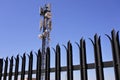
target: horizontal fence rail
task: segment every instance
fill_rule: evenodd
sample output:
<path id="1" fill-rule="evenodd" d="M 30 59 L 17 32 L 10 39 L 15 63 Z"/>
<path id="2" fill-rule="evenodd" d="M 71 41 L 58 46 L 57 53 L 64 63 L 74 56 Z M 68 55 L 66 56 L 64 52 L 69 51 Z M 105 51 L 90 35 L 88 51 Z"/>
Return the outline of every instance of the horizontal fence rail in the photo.
<path id="1" fill-rule="evenodd" d="M 46 51 L 46 59 L 45 70 L 41 69 L 41 63 L 42 57 L 41 53 L 42 54 L 40 50 L 39 49 L 37 53 L 35 53 L 36 57 L 36 68 L 37 69 L 33 70 L 33 52 L 31 51 L 29 55 L 25 53 L 21 56 L 18 55 L 15 57 L 12 56 L 9 60 L 8 56 L 6 59 L 0 59 L 0 80 L 18 80 L 18 77 L 19 75 L 21 80 L 25 80 L 25 75 L 27 75 L 29 77 L 26 79 L 31 80 L 33 79 L 32 73 L 36 75 L 36 80 L 41 80 L 41 73 L 44 72 L 45 72 L 45 80 L 50 80 L 50 74 L 51 72 L 55 72 L 55 80 L 61 80 L 61 73 L 62 71 L 66 71 L 67 73 L 66 78 L 67 76 L 67 80 L 73 80 L 73 71 L 75 70 L 79 70 L 80 72 L 80 80 L 88 80 L 88 69 L 95 69 L 96 76 L 96 80 L 105 80 L 104 71 L 103 69 L 106 68 L 112 67 L 114 68 L 115 80 L 120 80 L 120 50 L 119 33 L 117 32 L 114 31 L 116 30 L 112 30 L 111 32 L 111 36 L 110 36 L 106 34 L 106 35 L 110 41 L 111 45 L 112 55 L 113 59 L 114 60 L 110 61 L 103 62 L 102 56 L 101 41 L 101 37 L 96 34 L 95 33 L 94 40 L 90 38 L 89 38 L 93 46 L 94 54 L 94 63 L 87 63 L 87 59 L 86 54 L 87 56 L 86 49 L 86 43 L 84 39 L 82 38 L 81 38 L 79 43 L 76 42 L 77 47 L 78 45 L 79 53 L 79 62 L 81 62 L 77 65 L 73 65 L 73 47 L 70 41 L 68 41 L 67 46 L 63 45 L 66 51 L 66 54 L 64 55 L 67 55 L 66 58 L 67 65 L 65 66 L 61 66 L 61 60 L 62 58 L 61 53 L 61 49 L 59 45 L 60 44 L 56 45 L 56 49 L 53 48 L 53 49 L 55 53 L 55 67 L 51 68 L 50 65 L 50 61 L 51 49 L 48 47 Z M 26 60 L 26 56 L 28 56 L 28 69 L 26 72 Z M 20 65 L 20 59 L 22 60 L 22 64 Z M 19 66 L 21 69 L 19 72 Z M 14 77 L 14 78 L 12 77 L 13 75 Z M 14 65 L 15 67 L 12 66 Z M 14 73 L 13 71 L 14 68 Z M 15 66 L 14 64 L 15 62 Z"/>
<path id="2" fill-rule="evenodd" d="M 113 62 L 111 61 L 105 61 L 107 62 L 103 62 L 103 68 L 106 68 L 113 67 Z M 95 69 L 95 64 L 94 63 L 91 63 L 87 64 L 87 69 Z M 73 68 L 73 70 L 81 70 L 81 68 L 82 70 L 81 65 L 74 65 Z M 63 66 L 59 68 L 61 72 L 62 71 L 67 71 L 67 67 L 65 66 Z M 56 70 L 56 68 L 50 68 L 50 72 L 55 72 Z M 37 72 L 37 70 L 32 70 L 32 74 L 36 74 Z M 18 71 L 18 75 L 21 75 L 22 74 L 21 70 L 19 73 Z M 29 73 L 28 72 L 28 70 L 27 72 L 26 70 L 24 75 Z M 13 75 L 15 75 L 14 71 L 12 74 Z M 9 73 L 7 73 L 7 76 L 9 76 Z M 44 73 L 45 70 L 40 71 L 42 72 L 43 71 Z M 2 76 L 4 75 L 3 73 Z"/>

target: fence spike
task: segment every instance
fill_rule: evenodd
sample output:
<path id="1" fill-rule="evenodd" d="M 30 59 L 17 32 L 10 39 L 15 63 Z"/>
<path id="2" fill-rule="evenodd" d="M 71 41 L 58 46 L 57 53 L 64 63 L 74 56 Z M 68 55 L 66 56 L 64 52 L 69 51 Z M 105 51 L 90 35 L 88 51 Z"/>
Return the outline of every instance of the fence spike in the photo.
<path id="1" fill-rule="evenodd" d="M 96 78 L 100 80 L 104 80 L 103 66 L 102 63 L 102 58 L 101 45 L 100 36 L 98 37 L 97 33 L 94 37 L 94 44 L 95 42 L 94 48 L 94 52 L 95 60 L 96 74 Z"/>
<path id="2" fill-rule="evenodd" d="M 3 66 L 3 59 L 0 59 L 0 80 L 2 80 L 2 76 Z"/>
<path id="3" fill-rule="evenodd" d="M 85 41 L 83 38 L 80 40 L 80 52 L 79 50 L 80 58 L 80 66 L 81 64 L 80 68 L 81 66 L 81 72 L 80 70 L 81 76 L 81 80 L 87 80 L 87 71 L 86 58 L 86 48 L 85 44 L 86 46 Z"/>
<path id="4" fill-rule="evenodd" d="M 14 80 L 18 80 L 18 75 L 19 63 L 19 53 L 15 59 L 16 62 L 15 67 L 15 71 Z"/>
<path id="5" fill-rule="evenodd" d="M 8 57 L 6 57 L 5 64 L 4 73 L 3 80 L 6 80 L 8 67 Z"/>
<path id="6" fill-rule="evenodd" d="M 36 52 L 34 52 L 37 57 L 38 55 L 38 53 Z"/>
<path id="7" fill-rule="evenodd" d="M 21 57 L 22 60 L 23 58 L 23 57 L 25 53 L 24 52 L 23 56 L 19 56 Z"/>
<path id="8" fill-rule="evenodd" d="M 78 47 L 79 49 L 80 47 L 80 46 L 78 42 L 75 42 L 75 43 Z"/>
<path id="9" fill-rule="evenodd" d="M 57 44 L 56 49 L 55 54 L 56 52 L 55 57 L 55 80 L 60 80 L 60 75 L 61 77 L 60 72 L 60 46 L 58 45 Z"/>
<path id="10" fill-rule="evenodd" d="M 24 57 L 20 56 L 22 60 L 22 58 Z"/>
<path id="11" fill-rule="evenodd" d="M 67 47 L 63 44 L 64 45 L 62 45 L 65 49 L 67 53 Z"/>
<path id="12" fill-rule="evenodd" d="M 27 54 L 28 58 L 30 58 L 30 56 L 31 55 Z"/>
<path id="13" fill-rule="evenodd" d="M 117 40 L 118 52 L 120 54 L 120 46 L 119 35 L 119 30 L 117 33 L 117 38 L 116 36 Z M 120 60 L 120 55 L 119 57 Z"/>
<path id="14" fill-rule="evenodd" d="M 38 53 L 38 55 L 41 56 L 41 52 L 39 48 Z"/>
<path id="15" fill-rule="evenodd" d="M 112 50 L 113 54 L 112 52 L 113 56 L 113 60 L 115 73 L 115 79 L 116 79 L 120 80 L 120 68 L 119 70 L 120 66 L 120 60 L 119 47 L 119 43 L 118 42 L 120 41 L 117 41 L 117 36 L 118 37 L 117 35 L 119 34 L 116 34 L 115 30 L 112 30 L 111 34 L 112 38 Z M 119 40 L 119 37 L 118 39 Z"/>
<path id="16" fill-rule="evenodd" d="M 24 52 L 22 59 L 22 63 L 21 72 L 21 80 L 24 80 L 25 75 L 25 71 L 26 61 L 26 56 Z"/>
<path id="17" fill-rule="evenodd" d="M 36 72 L 36 80 L 40 80 L 41 78 L 41 53 L 39 48 L 38 52 L 37 59 Z"/>
<path id="18" fill-rule="evenodd" d="M 13 72 L 12 73 L 13 67 L 13 55 L 10 60 L 10 64 L 9 73 L 8 80 L 12 80 L 12 76 Z"/>
<path id="19" fill-rule="evenodd" d="M 117 35 L 119 38 L 119 31 L 117 31 Z"/>
<path id="20" fill-rule="evenodd" d="M 33 61 L 33 55 L 31 50 L 29 58 L 29 62 L 28 73 L 28 80 L 32 80 L 32 73 Z"/>
<path id="21" fill-rule="evenodd" d="M 55 54 L 56 52 L 56 51 L 52 46 L 52 50 L 54 51 Z"/>
<path id="22" fill-rule="evenodd" d="M 110 36 L 106 34 L 104 35 L 108 37 L 107 38 L 111 41 L 109 42 L 112 42 L 112 40 Z"/>
<path id="23" fill-rule="evenodd" d="M 47 51 L 46 56 L 46 60 L 45 73 L 45 80 L 50 80 L 50 48 L 48 46 L 47 48 L 46 52 Z"/>
<path id="24" fill-rule="evenodd" d="M 95 45 L 92 39 L 90 38 L 88 39 L 92 42 L 93 46 Z"/>
<path id="25" fill-rule="evenodd" d="M 69 40 L 67 44 L 67 50 L 68 48 L 67 53 L 67 79 L 69 80 L 73 80 L 73 65 L 72 52 L 72 45 Z"/>
<path id="26" fill-rule="evenodd" d="M 70 40 L 67 42 L 70 43 Z"/>
<path id="27" fill-rule="evenodd" d="M 119 30 L 117 33 L 117 38 L 116 36 L 117 42 L 119 49 L 120 51 L 120 46 L 119 35 Z"/>

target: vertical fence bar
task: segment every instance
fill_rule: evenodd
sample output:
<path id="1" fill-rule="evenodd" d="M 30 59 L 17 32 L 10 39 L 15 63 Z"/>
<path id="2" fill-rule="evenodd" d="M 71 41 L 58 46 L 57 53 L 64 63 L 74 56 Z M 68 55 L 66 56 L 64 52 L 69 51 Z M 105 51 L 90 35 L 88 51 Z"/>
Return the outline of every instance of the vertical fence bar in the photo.
<path id="1" fill-rule="evenodd" d="M 115 75 L 115 79 L 118 80 L 120 80 L 120 56 L 119 49 L 116 38 L 117 38 L 115 30 L 112 30 L 111 35 L 112 37 L 111 42 L 112 46 L 111 44 L 112 48 L 113 59 L 114 65 Z"/>
<path id="2" fill-rule="evenodd" d="M 13 55 L 10 60 L 10 62 L 9 73 L 8 80 L 12 80 L 12 76 L 13 72 L 12 73 L 13 69 Z"/>
<path id="3" fill-rule="evenodd" d="M 120 47 L 119 34 L 119 30 L 116 35 L 116 41 L 118 54 L 118 66 L 119 68 L 118 67 L 119 71 L 119 78 L 120 76 Z"/>
<path id="4" fill-rule="evenodd" d="M 99 80 L 104 80 L 104 74 L 103 69 L 102 56 L 101 46 L 100 37 L 98 39 L 98 37 L 97 33 L 94 37 L 94 41 L 91 39 L 90 39 L 93 45 L 94 49 L 94 55 L 95 63 L 96 75 L 96 79 Z"/>
<path id="5" fill-rule="evenodd" d="M 119 51 L 120 47 L 119 49 L 120 45 L 119 47 L 119 40 L 118 42 L 119 38 L 118 40 L 119 37 L 118 32 L 116 37 L 116 33 L 114 29 L 111 31 L 111 38 L 110 36 L 106 34 L 106 35 L 109 39 L 111 43 L 112 52 L 113 60 L 113 64 L 115 76 L 115 80 L 120 80 L 120 69 L 119 71 L 120 65 L 120 55 Z"/>
<path id="6" fill-rule="evenodd" d="M 45 80 L 50 80 L 50 48 L 48 46 L 46 54 L 46 62 L 45 75 Z"/>
<path id="7" fill-rule="evenodd" d="M 119 36 L 119 32 L 118 30 L 116 37 L 118 50 L 119 58 L 118 56 L 119 62 L 119 66 L 120 64 L 120 45 Z"/>
<path id="8" fill-rule="evenodd" d="M 81 71 L 81 80 L 88 80 L 87 73 L 87 68 L 86 55 L 86 47 L 85 40 L 81 39 L 80 42 L 80 57 Z"/>
<path id="9" fill-rule="evenodd" d="M 60 59 L 60 46 L 58 45 L 56 46 L 55 57 L 55 80 L 61 80 L 61 76 L 60 71 L 61 70 L 60 67 L 61 64 Z"/>
<path id="10" fill-rule="evenodd" d="M 41 52 L 42 51 L 38 50 L 37 60 L 36 73 L 36 80 L 40 80 L 41 78 Z"/>
<path id="11" fill-rule="evenodd" d="M 67 80 L 71 79 L 70 78 L 69 73 L 69 57 L 68 48 L 67 50 L 66 46 L 64 46 L 66 50 L 67 56 Z"/>
<path id="12" fill-rule="evenodd" d="M 16 61 L 15 65 L 15 69 L 14 80 L 18 80 L 18 75 L 19 63 L 19 56 L 18 54 L 16 59 L 15 57 L 15 63 Z"/>
<path id="13" fill-rule="evenodd" d="M 104 80 L 103 66 L 102 61 L 102 54 L 101 47 L 100 36 L 99 39 L 97 33 L 94 37 L 94 42 L 95 40 L 94 45 L 94 50 L 95 62 L 96 72 L 96 76 L 97 80 Z"/>
<path id="14" fill-rule="evenodd" d="M 4 73 L 3 80 L 6 80 L 8 67 L 8 56 L 5 61 Z"/>
<path id="15" fill-rule="evenodd" d="M 68 80 L 73 80 L 73 65 L 72 52 L 72 46 L 70 42 L 70 40 L 67 45 L 68 50 L 67 53 L 67 61 L 68 59 L 67 64 L 67 69 L 68 67 L 67 72 L 68 76 Z"/>
<path id="16" fill-rule="evenodd" d="M 21 80 L 24 80 L 25 78 L 25 72 L 26 60 L 26 56 L 24 52 L 23 57 L 21 55 L 22 60 L 22 64 L 21 73 Z"/>
<path id="17" fill-rule="evenodd" d="M 3 59 L 0 59 L 0 80 L 2 79 L 2 75 L 3 67 Z"/>
<path id="18" fill-rule="evenodd" d="M 33 61 L 33 55 L 31 50 L 29 58 L 29 62 L 28 73 L 28 80 L 32 80 L 32 73 Z"/>

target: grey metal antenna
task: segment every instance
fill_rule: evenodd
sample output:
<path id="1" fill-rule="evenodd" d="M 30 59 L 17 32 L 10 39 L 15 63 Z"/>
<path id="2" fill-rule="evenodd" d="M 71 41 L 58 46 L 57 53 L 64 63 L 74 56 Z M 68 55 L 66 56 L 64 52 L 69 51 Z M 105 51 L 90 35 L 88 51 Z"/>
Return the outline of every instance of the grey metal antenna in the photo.
<path id="1" fill-rule="evenodd" d="M 46 56 L 46 51 L 47 47 L 49 47 L 50 36 L 50 32 L 52 28 L 52 25 L 51 16 L 52 18 L 51 13 L 51 5 L 49 4 L 45 4 L 45 6 L 40 8 L 40 15 L 42 18 L 40 21 L 40 31 L 42 31 L 42 34 L 39 35 L 39 38 L 42 39 L 42 60 L 41 69 L 44 70 L 45 69 L 46 59 L 45 54 Z M 42 72 L 41 75 L 41 80 L 45 80 L 45 72 Z"/>

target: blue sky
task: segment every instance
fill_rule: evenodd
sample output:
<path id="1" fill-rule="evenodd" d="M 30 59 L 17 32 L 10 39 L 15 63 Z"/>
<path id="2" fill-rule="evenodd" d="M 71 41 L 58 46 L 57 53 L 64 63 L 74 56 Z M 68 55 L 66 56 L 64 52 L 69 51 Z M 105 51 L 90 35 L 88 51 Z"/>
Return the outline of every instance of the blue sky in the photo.
<path id="1" fill-rule="evenodd" d="M 97 33 L 101 36 L 102 39 L 103 61 L 112 60 L 111 53 L 110 44 L 104 34 L 109 34 L 110 36 L 110 33 L 113 28 L 118 31 L 120 30 L 120 1 L 118 0 L 99 0 L 101 1 L 93 0 L 86 1 L 78 0 L 50 0 L 1 0 L 0 3 L 0 58 L 14 55 L 15 57 L 18 53 L 22 55 L 24 52 L 29 53 L 31 50 L 36 51 L 40 48 L 41 48 L 41 40 L 38 39 L 38 34 L 40 34 L 39 29 L 39 23 L 41 16 L 40 18 L 39 11 L 39 7 L 44 5 L 46 2 L 50 2 L 52 5 L 52 16 L 53 28 L 51 34 L 51 38 L 50 47 L 55 47 L 55 45 L 59 43 L 60 45 L 65 44 L 66 46 L 67 41 L 71 40 L 72 43 L 74 47 L 74 55 L 75 56 L 77 56 L 76 52 L 78 52 L 79 51 L 75 49 L 77 47 L 74 43 L 75 41 L 79 42 L 80 38 L 83 36 L 87 43 L 87 50 L 88 54 L 87 55 L 91 57 L 91 58 L 86 61 L 90 62 L 94 62 L 93 51 L 92 45 L 88 38 L 92 38 L 93 40 L 93 36 L 96 32 Z M 63 53 L 61 55 L 65 58 L 64 54 L 65 51 L 62 47 L 62 51 Z M 74 58 L 74 64 L 77 64 L 77 59 Z"/>
<path id="2" fill-rule="evenodd" d="M 26 51 L 28 52 L 32 50 L 36 50 L 40 48 L 41 48 L 41 40 L 38 39 L 39 29 L 39 24 L 40 18 L 39 11 L 39 7 L 44 5 L 45 2 L 51 2 L 52 6 L 52 14 L 53 18 L 52 19 L 53 25 L 53 29 L 51 33 L 51 44 L 50 42 L 51 47 L 56 47 L 54 46 L 58 43 L 62 44 L 66 44 L 68 40 L 71 40 L 71 42 L 79 41 L 80 38 L 84 36 L 85 39 L 92 38 L 95 33 L 97 33 L 103 37 L 104 37 L 105 32 L 106 33 L 110 34 L 110 32 L 113 28 L 117 30 L 120 30 L 120 1 L 107 0 L 103 1 L 104 0 L 98 1 L 94 0 L 90 1 L 86 1 L 74 0 L 76 1 L 68 0 L 70 1 L 61 0 L 59 1 L 51 0 L 45 1 L 47 0 L 22 0 L 18 1 L 14 0 L 11 1 L 7 0 L 1 0 L 0 3 L 0 34 L 1 38 L 0 43 L 1 47 L 0 49 L 1 57 L 6 57 L 8 53 L 9 55 L 13 55 L 17 53 L 21 53 L 21 54 Z"/>

